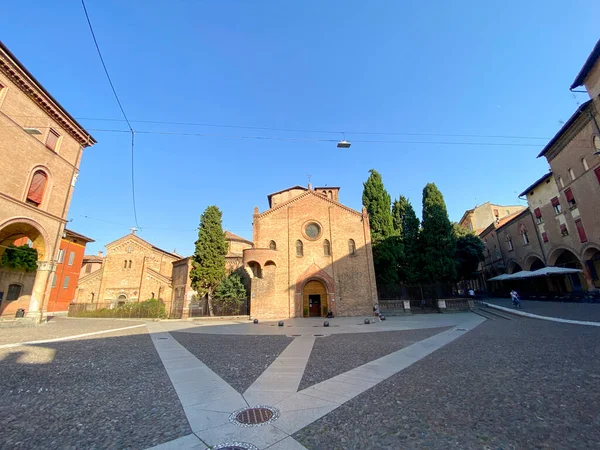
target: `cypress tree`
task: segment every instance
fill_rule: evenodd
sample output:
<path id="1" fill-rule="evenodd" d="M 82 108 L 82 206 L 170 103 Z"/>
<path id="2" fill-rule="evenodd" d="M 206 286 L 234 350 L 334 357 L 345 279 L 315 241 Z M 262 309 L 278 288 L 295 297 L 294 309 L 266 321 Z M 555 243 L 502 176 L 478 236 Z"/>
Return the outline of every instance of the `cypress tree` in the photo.
<path id="1" fill-rule="evenodd" d="M 452 225 L 448 217 L 447 211 L 443 196 L 434 183 L 428 183 L 423 190 L 423 212 L 422 229 L 420 236 L 421 275 L 423 279 L 432 282 L 448 282 L 455 281 L 457 277 L 455 258 L 456 244 Z"/>
<path id="2" fill-rule="evenodd" d="M 206 295 L 208 300 L 209 314 L 213 316 L 212 296 L 218 286 L 226 276 L 226 269 L 225 256 L 227 252 L 227 245 L 224 232 L 222 228 L 222 212 L 215 206 L 208 206 L 201 216 L 198 231 L 198 238 L 195 244 L 195 250 L 192 260 L 192 268 L 190 272 L 191 286 L 202 296 Z"/>
<path id="3" fill-rule="evenodd" d="M 419 238 L 419 229 L 420 223 L 410 202 L 406 197 L 400 195 L 399 199 L 394 201 L 392 207 L 392 216 L 394 229 L 400 238 L 403 248 L 403 255 L 399 262 L 399 280 L 409 284 L 413 284 L 418 282 Z"/>
<path id="4" fill-rule="evenodd" d="M 391 212 L 391 197 L 384 187 L 381 175 L 376 170 L 371 169 L 363 190 L 362 201 L 369 215 L 374 264 L 377 282 L 381 286 L 390 286 L 398 283 L 398 262 L 402 254 L 402 248 L 397 234 L 394 230 Z"/>

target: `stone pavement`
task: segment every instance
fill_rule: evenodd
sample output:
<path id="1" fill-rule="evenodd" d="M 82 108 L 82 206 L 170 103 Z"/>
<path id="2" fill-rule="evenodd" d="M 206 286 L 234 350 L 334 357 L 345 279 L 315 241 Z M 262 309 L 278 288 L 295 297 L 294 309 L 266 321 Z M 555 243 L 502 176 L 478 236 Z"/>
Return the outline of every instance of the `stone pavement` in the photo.
<path id="1" fill-rule="evenodd" d="M 207 448 L 218 445 L 237 442 L 249 443 L 261 449 L 279 450 L 304 448 L 292 435 L 362 393 L 456 339 L 484 321 L 481 317 L 468 313 L 436 316 L 436 319 L 420 318 L 409 320 L 395 319 L 370 325 L 361 324 L 357 318 L 331 320 L 333 327 L 321 328 L 317 334 L 313 330 L 313 320 L 290 320 L 289 327 L 273 327 L 268 323 L 261 326 L 249 325 L 243 330 L 247 333 L 274 334 L 291 333 L 295 338 L 242 395 L 170 335 L 167 330 L 173 329 L 203 334 L 208 327 L 212 333 L 217 330 L 214 325 L 197 328 L 164 322 L 147 324 L 155 345 L 182 405 L 193 433 L 182 438 L 158 446 L 154 449 L 189 448 Z M 327 339 L 326 334 L 357 332 L 364 333 L 383 330 L 412 329 L 432 324 L 450 326 L 451 328 L 302 390 L 298 389 L 316 339 Z M 273 407 L 274 418 L 271 422 L 255 426 L 243 426 L 231 418 L 244 407 Z M 232 332 L 234 325 L 226 324 L 227 331 Z M 236 331 L 241 332 L 239 324 Z"/>
<path id="2" fill-rule="evenodd" d="M 523 311 L 534 314 L 543 316 L 574 320 L 600 322 L 600 304 L 583 303 L 558 302 L 542 300 L 521 300 Z M 490 298 L 483 301 L 500 306 L 509 308 L 513 308 L 511 300 L 503 298 Z"/>

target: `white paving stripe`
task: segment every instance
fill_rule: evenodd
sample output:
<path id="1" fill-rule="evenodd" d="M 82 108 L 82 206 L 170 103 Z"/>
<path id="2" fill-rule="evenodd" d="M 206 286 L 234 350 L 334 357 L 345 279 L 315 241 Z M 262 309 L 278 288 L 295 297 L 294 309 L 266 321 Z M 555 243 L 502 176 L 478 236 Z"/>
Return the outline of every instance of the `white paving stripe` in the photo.
<path id="1" fill-rule="evenodd" d="M 314 344 L 316 337 L 296 337 L 273 362 L 255 381 L 243 394 L 246 400 L 250 405 L 259 403 L 272 404 L 282 400 L 297 392 L 300 383 Z"/>
<path id="2" fill-rule="evenodd" d="M 535 314 L 529 313 L 519 310 L 504 307 L 490 303 L 483 302 L 485 305 L 489 307 L 521 316 L 536 319 L 550 321 L 554 322 L 571 324 L 600 327 L 600 322 L 588 321 L 584 321 L 568 319 L 559 318 L 547 316 L 543 316 Z"/>
<path id="3" fill-rule="evenodd" d="M 146 324 L 137 325 L 119 328 L 81 334 L 57 338 L 43 340 L 23 342 L 19 343 L 6 344 L 0 345 L 0 349 L 18 347 L 18 346 L 29 345 L 57 342 L 76 339 L 84 337 L 92 336 L 96 335 L 109 333 L 142 327 L 146 327 Z"/>
<path id="4" fill-rule="evenodd" d="M 298 392 L 298 387 L 314 344 L 314 338 L 296 338 L 242 396 L 176 341 L 158 324 L 148 324 L 154 343 L 184 408 L 186 416 L 195 435 L 186 436 L 156 447 L 161 450 L 202 449 L 226 442 L 248 442 L 261 449 L 278 450 L 303 450 L 303 446 L 290 436 L 324 416 L 346 402 L 458 338 L 486 320 L 482 317 L 471 314 L 456 327 L 431 337 Z M 240 427 L 229 422 L 230 413 L 249 404 L 253 406 L 259 404 L 275 406 L 280 412 L 280 417 L 273 423 L 255 427 Z"/>

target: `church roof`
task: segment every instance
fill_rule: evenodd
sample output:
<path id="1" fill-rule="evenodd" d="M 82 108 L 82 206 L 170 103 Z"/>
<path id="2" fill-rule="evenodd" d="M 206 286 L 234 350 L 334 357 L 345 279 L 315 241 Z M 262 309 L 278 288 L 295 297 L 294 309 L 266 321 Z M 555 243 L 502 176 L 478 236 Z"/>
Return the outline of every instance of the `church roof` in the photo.
<path id="1" fill-rule="evenodd" d="M 225 231 L 225 239 L 231 241 L 235 241 L 244 242 L 249 244 L 253 244 L 252 242 L 246 239 L 228 231 Z"/>
<path id="2" fill-rule="evenodd" d="M 328 202 L 345 210 L 355 215 L 362 216 L 362 213 L 346 206 L 340 203 L 326 197 L 311 190 L 306 190 L 305 192 L 299 195 L 285 201 L 269 209 L 258 215 L 258 217 L 264 217 L 272 212 L 288 205 L 306 197 L 311 196 L 317 198 L 322 201 Z"/>
<path id="3" fill-rule="evenodd" d="M 160 248 L 155 246 L 149 242 L 132 233 L 126 235 L 109 243 L 105 247 L 107 248 L 117 243 L 117 242 L 131 238 L 140 242 L 153 249 L 168 255 L 176 258 L 181 260 L 182 256 L 177 254 L 178 253 L 169 252 Z"/>
<path id="4" fill-rule="evenodd" d="M 267 198 L 268 198 L 269 205 L 271 205 L 271 200 L 272 196 L 291 190 L 296 189 L 305 190 L 306 192 L 307 188 L 304 187 L 299 185 L 297 185 L 292 187 L 291 187 L 275 192 L 268 194 Z"/>

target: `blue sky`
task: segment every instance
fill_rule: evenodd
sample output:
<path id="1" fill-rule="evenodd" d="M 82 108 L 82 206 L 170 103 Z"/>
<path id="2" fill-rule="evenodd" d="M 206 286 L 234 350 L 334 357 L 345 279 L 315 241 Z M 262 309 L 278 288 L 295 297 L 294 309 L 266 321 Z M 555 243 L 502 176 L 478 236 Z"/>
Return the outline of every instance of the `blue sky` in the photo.
<path id="1" fill-rule="evenodd" d="M 444 136 L 435 134 L 499 136 L 552 137 L 577 106 L 569 87 L 598 38 L 600 3 L 552 0 L 521 2 L 439 1 L 334 1 L 316 2 L 153 0 L 87 0 L 86 4 L 104 57 L 129 119 L 343 132 L 354 145 L 346 151 L 320 139 L 341 139 L 340 133 L 279 131 L 132 122 L 135 130 L 222 135 L 229 137 L 137 134 L 135 172 L 140 236 L 158 246 L 187 255 L 193 251 L 199 217 L 207 205 L 215 204 L 222 209 L 225 228 L 251 239 L 253 206 L 267 209 L 267 194 L 296 184 L 307 185 L 309 173 L 314 185 L 341 186 L 340 201 L 360 210 L 362 185 L 372 167 L 381 172 L 390 196 L 407 195 L 420 214 L 421 192 L 426 182 L 435 182 L 444 194 L 451 220 L 459 220 L 465 210 L 485 201 L 517 205 L 517 195 L 549 168 L 544 160 L 535 159 L 546 141 L 538 139 Z M 82 119 L 86 118 L 122 119 L 97 56 L 79 0 L 56 2 L 31 0 L 4 5 L 1 39 L 68 111 L 90 129 L 126 129 L 125 123 Z M 94 253 L 134 225 L 131 197 L 129 136 L 125 133 L 91 132 L 99 143 L 85 152 L 69 215 L 71 228 L 97 240 L 87 247 Z M 274 137 L 286 140 L 238 139 L 234 136 Z M 364 135 L 357 132 L 416 134 L 412 135 Z M 362 141 L 401 141 L 397 143 L 357 142 Z M 583 94 L 575 94 L 579 102 L 588 98 Z M 476 143 L 513 144 L 489 146 Z"/>

